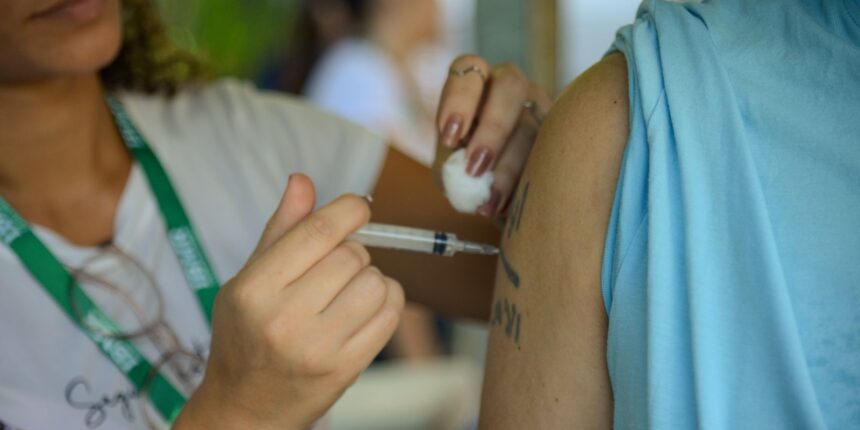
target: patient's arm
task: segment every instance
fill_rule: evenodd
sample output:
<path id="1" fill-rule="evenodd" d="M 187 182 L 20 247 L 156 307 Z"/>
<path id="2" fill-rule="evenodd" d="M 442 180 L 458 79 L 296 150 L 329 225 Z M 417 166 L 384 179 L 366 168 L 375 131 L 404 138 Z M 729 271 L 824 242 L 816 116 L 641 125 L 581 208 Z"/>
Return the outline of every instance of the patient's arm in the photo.
<path id="1" fill-rule="evenodd" d="M 606 365 L 607 320 L 600 289 L 600 272 L 603 247 L 621 160 L 628 134 L 628 87 L 625 59 L 619 54 L 612 54 L 577 79 L 565 93 L 546 119 L 509 212 L 511 216 L 504 232 L 502 257 L 497 271 L 481 415 L 481 429 L 504 429 L 610 428 L 612 420 L 612 395 Z"/>

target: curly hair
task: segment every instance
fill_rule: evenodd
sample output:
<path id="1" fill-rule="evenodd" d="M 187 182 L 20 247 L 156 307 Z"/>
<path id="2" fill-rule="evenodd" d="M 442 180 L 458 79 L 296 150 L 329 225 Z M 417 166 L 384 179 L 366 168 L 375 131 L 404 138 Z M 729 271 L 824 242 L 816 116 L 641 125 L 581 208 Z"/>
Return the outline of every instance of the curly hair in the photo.
<path id="1" fill-rule="evenodd" d="M 187 51 L 178 48 L 173 42 L 153 0 L 121 0 L 123 28 L 122 45 L 116 59 L 99 73 L 106 88 L 172 95 L 187 84 L 207 80 L 210 76 L 210 70 L 199 58 Z"/>

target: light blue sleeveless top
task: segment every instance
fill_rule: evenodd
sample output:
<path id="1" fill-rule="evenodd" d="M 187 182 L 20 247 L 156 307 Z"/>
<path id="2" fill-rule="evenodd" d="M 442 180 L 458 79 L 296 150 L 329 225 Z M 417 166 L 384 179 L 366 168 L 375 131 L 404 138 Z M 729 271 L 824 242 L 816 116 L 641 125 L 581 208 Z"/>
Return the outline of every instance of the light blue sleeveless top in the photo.
<path id="1" fill-rule="evenodd" d="M 719 0 L 691 3 L 645 0 L 634 24 L 620 29 L 613 49 L 625 54 L 629 67 L 631 133 L 625 154 L 607 236 L 602 277 L 605 305 L 609 316 L 608 363 L 615 401 L 615 427 L 623 429 L 782 429 L 860 429 L 860 0 Z"/>

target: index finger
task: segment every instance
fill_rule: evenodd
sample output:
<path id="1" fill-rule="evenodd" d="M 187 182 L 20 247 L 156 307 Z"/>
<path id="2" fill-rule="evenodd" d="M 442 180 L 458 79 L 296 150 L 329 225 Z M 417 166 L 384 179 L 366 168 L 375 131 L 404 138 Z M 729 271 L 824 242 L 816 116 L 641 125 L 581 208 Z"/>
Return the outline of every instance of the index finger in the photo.
<path id="1" fill-rule="evenodd" d="M 486 80 L 490 72 L 490 67 L 484 59 L 475 55 L 463 55 L 454 60 L 451 65 L 450 72 L 443 89 L 439 105 L 437 119 L 437 128 L 440 134 L 442 144 L 450 149 L 456 147 L 461 139 L 470 133 L 473 123 L 479 111 L 485 88 Z"/>
<path id="2" fill-rule="evenodd" d="M 270 247 L 253 261 L 246 272 L 247 276 L 252 278 L 251 282 L 270 285 L 279 288 L 288 285 L 300 277 L 344 241 L 347 236 L 368 222 L 370 218 L 370 209 L 367 200 L 355 195 L 343 195 L 310 215 L 279 239 Z"/>

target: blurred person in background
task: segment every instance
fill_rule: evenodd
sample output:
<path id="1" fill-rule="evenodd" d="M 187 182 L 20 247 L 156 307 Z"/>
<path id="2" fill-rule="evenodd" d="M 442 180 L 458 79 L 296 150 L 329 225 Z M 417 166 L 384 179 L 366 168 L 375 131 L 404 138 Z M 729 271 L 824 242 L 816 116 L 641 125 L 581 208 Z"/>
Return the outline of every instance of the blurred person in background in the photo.
<path id="1" fill-rule="evenodd" d="M 0 428 L 167 428 L 308 428 L 345 391 L 389 339 L 399 319 L 405 284 L 407 296 L 445 314 L 487 318 L 494 260 L 467 256 L 446 259 L 392 252 L 372 252 L 344 238 L 370 219 L 369 203 L 359 196 L 374 191 L 373 220 L 451 230 L 471 239 L 493 242 L 499 233 L 488 220 L 454 214 L 432 184 L 430 172 L 361 128 L 286 96 L 265 93 L 233 80 L 210 81 L 197 61 L 173 47 L 150 0 L 4 0 L 0 6 L 0 351 Z M 486 83 L 478 73 L 449 78 L 440 107 L 439 128 L 458 117 L 464 126 L 458 136 L 491 136 L 480 123 L 491 121 L 509 129 L 500 139 L 480 138 L 479 143 L 498 152 L 502 185 L 516 182 L 537 129 L 520 114 L 526 98 L 550 103 L 532 92 L 522 75 L 504 67 L 493 73 L 505 78 Z M 491 69 L 478 57 L 461 57 L 451 67 L 478 67 L 486 77 Z"/>
<path id="2" fill-rule="evenodd" d="M 302 95 L 327 110 L 363 125 L 389 139 L 394 146 L 420 163 L 430 166 L 435 152 L 435 137 L 433 123 L 435 106 L 427 106 L 422 100 L 420 85 L 413 71 L 413 65 L 426 47 L 439 44 L 439 6 L 436 0 L 304 0 L 302 4 L 296 29 L 286 64 L 278 66 L 269 82 L 276 89 Z M 448 60 L 439 65 L 437 76 L 442 80 Z"/>

